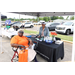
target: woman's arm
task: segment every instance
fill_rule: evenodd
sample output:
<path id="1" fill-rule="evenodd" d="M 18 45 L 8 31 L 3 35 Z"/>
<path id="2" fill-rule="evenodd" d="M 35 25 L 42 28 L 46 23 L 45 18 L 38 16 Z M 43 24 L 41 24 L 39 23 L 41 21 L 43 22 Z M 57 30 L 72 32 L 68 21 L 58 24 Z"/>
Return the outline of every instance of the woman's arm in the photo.
<path id="1" fill-rule="evenodd" d="M 41 34 L 41 27 L 39 30 L 39 37 Z"/>
<path id="2" fill-rule="evenodd" d="M 49 29 L 47 27 L 47 36 L 49 36 Z"/>
<path id="3" fill-rule="evenodd" d="M 11 46 L 12 47 L 16 47 L 19 48 L 17 47 L 22 46 L 24 45 L 16 44 L 12 43 Z"/>
<path id="4" fill-rule="evenodd" d="M 41 26 L 39 30 L 39 34 L 38 38 L 40 38 L 41 34 Z"/>
<path id="5" fill-rule="evenodd" d="M 30 42 L 30 45 L 33 45 L 33 43 L 31 39 L 30 38 L 26 39 Z"/>

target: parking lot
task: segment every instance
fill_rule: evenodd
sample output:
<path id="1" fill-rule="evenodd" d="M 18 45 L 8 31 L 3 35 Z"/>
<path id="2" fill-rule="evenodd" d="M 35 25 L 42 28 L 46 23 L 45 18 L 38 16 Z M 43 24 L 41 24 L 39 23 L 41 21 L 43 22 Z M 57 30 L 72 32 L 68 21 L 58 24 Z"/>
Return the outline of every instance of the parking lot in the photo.
<path id="1" fill-rule="evenodd" d="M 42 25 L 36 25 L 32 28 L 25 28 L 29 30 L 39 31 L 39 30 L 41 26 Z M 73 32 L 72 34 L 66 35 L 69 36 L 73 36 Z M 55 32 L 53 29 L 52 32 L 54 31 Z M 66 34 L 61 34 L 64 35 Z M 51 31 L 50 30 L 50 32 L 51 32 Z"/>

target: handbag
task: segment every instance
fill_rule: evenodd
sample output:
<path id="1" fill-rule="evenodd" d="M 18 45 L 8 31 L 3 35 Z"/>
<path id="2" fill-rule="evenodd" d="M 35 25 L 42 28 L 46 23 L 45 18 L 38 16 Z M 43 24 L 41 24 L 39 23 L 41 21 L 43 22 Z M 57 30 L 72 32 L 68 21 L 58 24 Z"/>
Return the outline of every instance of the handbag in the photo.
<path id="1" fill-rule="evenodd" d="M 26 50 L 20 50 L 19 53 L 19 60 L 17 61 L 22 62 L 28 62 L 28 50 L 24 49 Z"/>

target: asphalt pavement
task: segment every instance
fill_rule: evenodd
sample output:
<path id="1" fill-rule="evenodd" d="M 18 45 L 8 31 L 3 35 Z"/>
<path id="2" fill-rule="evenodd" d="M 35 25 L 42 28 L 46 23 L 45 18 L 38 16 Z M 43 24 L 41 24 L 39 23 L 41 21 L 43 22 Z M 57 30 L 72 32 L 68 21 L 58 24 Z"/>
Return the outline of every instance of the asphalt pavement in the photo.
<path id="1" fill-rule="evenodd" d="M 41 26 L 42 25 L 38 25 L 36 26 L 32 27 L 34 28 L 25 28 L 29 30 L 39 31 L 39 30 Z M 65 35 L 68 36 L 73 36 L 73 34 L 68 34 L 70 35 Z M 52 32 L 55 32 L 53 29 Z M 64 35 L 66 34 L 61 34 Z M 51 32 L 51 31 L 50 30 L 50 32 Z"/>

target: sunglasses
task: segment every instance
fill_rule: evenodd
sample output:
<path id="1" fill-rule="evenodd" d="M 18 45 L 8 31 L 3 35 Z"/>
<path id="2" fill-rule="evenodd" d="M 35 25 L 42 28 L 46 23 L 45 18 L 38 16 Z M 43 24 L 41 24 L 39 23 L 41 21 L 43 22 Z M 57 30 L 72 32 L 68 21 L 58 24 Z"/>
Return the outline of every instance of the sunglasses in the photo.
<path id="1" fill-rule="evenodd" d="M 18 33 L 23 33 L 21 34 L 25 33 L 23 31 L 19 31 Z"/>

